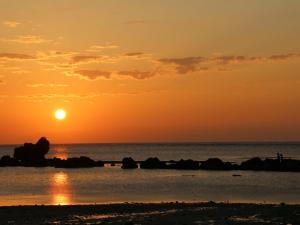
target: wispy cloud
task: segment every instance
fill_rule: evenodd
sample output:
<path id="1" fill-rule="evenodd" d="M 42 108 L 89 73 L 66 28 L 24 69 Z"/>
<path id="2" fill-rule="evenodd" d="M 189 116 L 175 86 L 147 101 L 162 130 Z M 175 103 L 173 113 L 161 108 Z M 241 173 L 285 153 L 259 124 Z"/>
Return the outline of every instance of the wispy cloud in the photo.
<path id="1" fill-rule="evenodd" d="M 77 70 L 73 72 L 67 72 L 66 74 L 69 76 L 78 76 L 80 79 L 93 81 L 101 78 L 109 79 L 111 76 L 111 72 L 107 71 L 97 70 Z"/>
<path id="2" fill-rule="evenodd" d="M 118 59 L 117 57 L 113 57 L 105 55 L 76 55 L 72 57 L 71 62 L 71 63 L 76 64 L 81 64 L 98 63 L 115 63 Z"/>
<path id="3" fill-rule="evenodd" d="M 48 102 L 54 100 L 56 101 L 59 100 L 66 102 L 69 102 L 74 100 L 91 99 L 101 96 L 97 93 L 90 93 L 88 94 L 45 94 L 27 95 L 18 95 L 17 98 L 24 100 L 27 102 L 39 103 L 40 102 Z"/>
<path id="4" fill-rule="evenodd" d="M 67 87 L 69 86 L 68 84 L 52 83 L 35 83 L 31 84 L 27 84 L 26 86 L 32 88 L 46 87 L 53 88 Z"/>
<path id="5" fill-rule="evenodd" d="M 22 23 L 20 23 L 16 21 L 4 21 L 2 24 L 7 27 L 11 28 L 15 28 L 21 24 Z"/>
<path id="6" fill-rule="evenodd" d="M 36 59 L 36 57 L 31 55 L 26 54 L 14 53 L 0 53 L 0 59 L 11 60 L 29 60 Z"/>
<path id="7" fill-rule="evenodd" d="M 136 57 L 137 56 L 141 56 L 145 54 L 141 52 L 129 52 L 131 53 L 126 53 L 123 55 L 131 57 L 132 56 Z"/>
<path id="8" fill-rule="evenodd" d="M 128 58 L 141 60 L 143 59 L 147 59 L 151 58 L 152 55 L 151 54 L 147 54 L 142 52 L 130 52 L 126 53 L 119 57 L 122 58 Z"/>
<path id="9" fill-rule="evenodd" d="M 52 40 L 48 40 L 43 38 L 39 36 L 31 35 L 22 35 L 24 36 L 19 36 L 15 38 L 9 39 L 1 39 L 2 41 L 7 42 L 13 42 L 23 44 L 38 44 L 52 42 Z"/>
<path id="10" fill-rule="evenodd" d="M 88 48 L 90 49 L 87 49 L 87 51 L 92 52 L 96 52 L 100 51 L 104 49 L 116 49 L 120 47 L 117 45 L 111 44 L 107 44 L 105 45 L 93 45 Z"/>
<path id="11" fill-rule="evenodd" d="M 132 70 L 130 71 L 120 71 L 116 74 L 123 76 L 128 76 L 132 78 L 141 80 L 148 79 L 156 75 L 158 73 L 155 71 L 142 71 L 136 70 Z"/>
<path id="12" fill-rule="evenodd" d="M 162 58 L 157 61 L 164 66 L 169 66 L 173 67 L 178 74 L 184 74 L 192 72 L 212 69 L 216 69 L 220 71 L 225 70 L 224 66 L 225 67 L 230 65 L 239 64 L 262 63 L 268 63 L 276 61 L 285 61 L 298 59 L 300 58 L 300 54 L 294 53 L 290 53 L 286 54 L 283 54 L 267 56 L 254 56 L 232 55 L 223 55 L 208 57 L 197 56 L 195 57 L 171 58 Z"/>
<path id="13" fill-rule="evenodd" d="M 98 62 L 102 60 L 103 58 L 102 56 L 92 55 L 77 55 L 73 57 L 72 58 L 72 62 L 75 63 L 79 63 L 94 62 Z"/>
<path id="14" fill-rule="evenodd" d="M 199 57 L 192 57 L 174 58 L 164 58 L 157 60 L 161 63 L 167 65 L 171 65 L 175 66 L 176 71 L 181 74 L 186 74 L 184 73 L 192 72 L 197 70 L 197 66 L 202 62 L 204 62 L 206 59 L 203 57 L 197 56 Z"/>

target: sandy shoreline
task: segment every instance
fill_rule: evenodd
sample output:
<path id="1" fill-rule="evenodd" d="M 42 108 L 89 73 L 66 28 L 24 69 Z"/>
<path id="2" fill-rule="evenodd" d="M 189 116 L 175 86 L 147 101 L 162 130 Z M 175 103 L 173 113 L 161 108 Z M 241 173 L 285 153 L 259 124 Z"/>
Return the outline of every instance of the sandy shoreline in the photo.
<path id="1" fill-rule="evenodd" d="M 181 224 L 294 224 L 300 224 L 300 205 L 276 205 L 272 204 L 216 203 L 130 203 L 114 204 L 92 205 L 53 206 L 7 206 L 0 207 L 0 225 L 11 224 L 25 225 L 56 224 L 76 224 L 80 225 L 103 224 Z"/>

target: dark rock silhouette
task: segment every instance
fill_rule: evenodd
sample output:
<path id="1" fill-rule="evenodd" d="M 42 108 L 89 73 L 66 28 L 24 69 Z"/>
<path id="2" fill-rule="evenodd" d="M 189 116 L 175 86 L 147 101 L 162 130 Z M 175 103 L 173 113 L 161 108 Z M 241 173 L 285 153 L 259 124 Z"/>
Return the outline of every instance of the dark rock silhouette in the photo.
<path id="1" fill-rule="evenodd" d="M 240 169 L 245 170 L 267 171 L 284 171 L 299 172 L 300 170 L 300 160 L 291 159 L 287 159 L 283 157 L 283 155 L 278 153 L 276 159 L 272 159 L 268 158 L 264 160 L 261 159 L 257 157 L 251 159 L 243 162 L 241 164 Z"/>
<path id="2" fill-rule="evenodd" d="M 221 159 L 217 158 L 211 158 L 201 163 L 200 167 L 201 169 L 210 170 L 228 170 L 232 169 L 232 164 L 229 162 L 223 162 Z"/>
<path id="3" fill-rule="evenodd" d="M 15 166 L 19 166 L 20 164 L 17 160 L 7 155 L 3 156 L 2 156 L 0 160 L 0 167 Z"/>
<path id="4" fill-rule="evenodd" d="M 282 153 L 277 153 L 277 157 L 273 158 L 267 158 L 263 160 L 258 156 L 242 162 L 240 165 L 229 162 L 224 162 L 218 158 L 211 158 L 205 161 L 200 164 L 199 161 L 190 160 L 184 160 L 176 161 L 172 160 L 168 161 L 161 161 L 156 157 L 149 158 L 144 161 L 140 162 L 140 168 L 145 169 L 167 169 L 190 170 L 196 170 L 200 169 L 209 170 L 243 170 L 266 171 L 281 171 L 300 172 L 300 160 L 283 157 Z M 119 161 L 96 161 L 84 156 L 65 159 L 56 158 L 48 159 L 44 158 L 49 151 L 50 147 L 50 142 L 45 138 L 43 137 L 38 140 L 36 144 L 26 143 L 22 146 L 15 148 L 13 157 L 6 155 L 0 158 L 0 167 L 16 166 L 35 167 L 43 167 L 47 166 L 59 168 L 80 168 L 103 167 L 105 163 L 111 163 L 112 167 Z M 122 169 L 133 169 L 138 168 L 137 162 L 130 157 L 127 157 L 122 160 Z M 234 174 L 233 176 L 239 176 Z"/>
<path id="5" fill-rule="evenodd" d="M 282 163 L 283 165 L 282 167 L 283 171 L 289 171 L 296 172 L 298 171 L 299 173 L 300 169 L 300 160 L 286 159 L 284 159 Z"/>
<path id="6" fill-rule="evenodd" d="M 134 169 L 138 168 L 138 166 L 136 162 L 137 161 L 135 161 L 130 157 L 125 157 L 127 158 L 123 158 L 122 163 L 122 167 L 120 168 L 125 169 Z"/>
<path id="7" fill-rule="evenodd" d="M 181 160 L 175 163 L 176 164 L 171 164 L 171 166 L 170 167 L 175 169 L 184 170 L 195 170 L 200 169 L 199 163 L 200 162 L 196 161 L 190 159 L 186 160 L 181 159 Z"/>
<path id="8" fill-rule="evenodd" d="M 156 157 L 152 158 L 149 158 L 142 162 L 141 161 L 140 168 L 147 169 L 165 169 L 167 168 L 166 163 L 161 161 Z"/>
<path id="9" fill-rule="evenodd" d="M 95 161 L 89 158 L 89 157 L 82 156 L 78 158 L 77 157 L 71 158 L 69 158 L 65 160 L 60 159 L 56 159 L 53 161 L 54 167 L 59 168 L 87 168 L 96 167 L 100 167 L 104 166 L 104 163 L 101 161 Z"/>
<path id="10" fill-rule="evenodd" d="M 253 158 L 248 160 L 241 163 L 240 169 L 245 170 L 263 170 L 264 168 L 264 162 L 259 157 L 255 157 Z"/>
<path id="11" fill-rule="evenodd" d="M 25 143 L 23 146 L 15 148 L 14 153 L 14 158 L 23 164 L 23 165 L 28 166 L 34 165 L 41 166 L 46 165 L 45 159 L 45 155 L 47 154 L 49 150 L 50 143 L 45 137 L 41 137 L 36 144 L 29 143 Z"/>

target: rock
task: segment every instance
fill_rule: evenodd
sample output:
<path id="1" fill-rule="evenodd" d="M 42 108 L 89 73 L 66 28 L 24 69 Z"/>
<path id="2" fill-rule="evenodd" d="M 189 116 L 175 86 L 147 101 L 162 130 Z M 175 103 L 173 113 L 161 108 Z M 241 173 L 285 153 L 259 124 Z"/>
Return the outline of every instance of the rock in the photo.
<path id="1" fill-rule="evenodd" d="M 19 166 L 20 164 L 17 160 L 13 158 L 8 155 L 4 155 L 6 156 L 2 156 L 0 160 L 0 167 L 13 166 Z"/>
<path id="2" fill-rule="evenodd" d="M 41 166 L 45 165 L 45 155 L 48 153 L 49 149 L 50 143 L 46 138 L 42 137 L 43 138 L 40 138 L 36 144 L 28 143 L 26 143 L 22 146 L 15 148 L 14 153 L 14 158 L 26 166 Z"/>
<path id="3" fill-rule="evenodd" d="M 104 167 L 104 162 L 100 160 L 99 160 L 95 162 L 95 167 Z"/>
<path id="4" fill-rule="evenodd" d="M 281 167 L 283 171 L 287 171 L 300 172 L 300 160 L 290 159 L 284 159 L 282 162 L 282 167 Z"/>
<path id="5" fill-rule="evenodd" d="M 165 163 L 160 161 L 157 157 L 153 157 L 155 158 L 149 158 L 146 160 L 142 162 L 141 163 L 140 168 L 147 169 L 164 169 L 166 168 L 166 164 Z"/>
<path id="6" fill-rule="evenodd" d="M 96 162 L 93 160 L 87 157 L 83 156 L 79 157 L 69 158 L 65 160 L 58 160 L 54 161 L 54 167 L 59 168 L 87 168 L 96 167 L 98 164 L 98 162 Z"/>
<path id="7" fill-rule="evenodd" d="M 254 157 L 254 158 L 247 160 L 241 163 L 240 169 L 241 168 L 243 170 L 263 170 L 264 168 L 264 162 L 258 157 Z"/>
<path id="8" fill-rule="evenodd" d="M 221 159 L 217 158 L 211 158 L 201 163 L 200 167 L 201 169 L 210 170 L 228 170 L 232 169 L 232 166 L 230 162 L 228 162 L 224 163 Z"/>
<path id="9" fill-rule="evenodd" d="M 192 159 L 186 160 L 181 159 L 181 160 L 176 163 L 175 165 L 175 169 L 190 170 L 195 170 L 200 169 L 199 163 L 198 161 L 190 160 Z"/>
<path id="10" fill-rule="evenodd" d="M 123 158 L 122 163 L 122 167 L 120 168 L 125 169 L 134 169 L 138 168 L 138 166 L 136 162 L 130 157 L 125 157 L 127 158 Z"/>

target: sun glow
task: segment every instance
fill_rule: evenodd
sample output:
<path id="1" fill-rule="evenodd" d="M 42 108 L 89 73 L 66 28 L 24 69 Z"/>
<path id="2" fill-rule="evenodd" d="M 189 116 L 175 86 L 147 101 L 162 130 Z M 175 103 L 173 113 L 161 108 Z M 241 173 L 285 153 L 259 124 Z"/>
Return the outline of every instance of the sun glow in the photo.
<path id="1" fill-rule="evenodd" d="M 61 120 L 65 119 L 66 115 L 66 112 L 62 109 L 57 109 L 55 112 L 55 117 L 57 120 Z"/>

